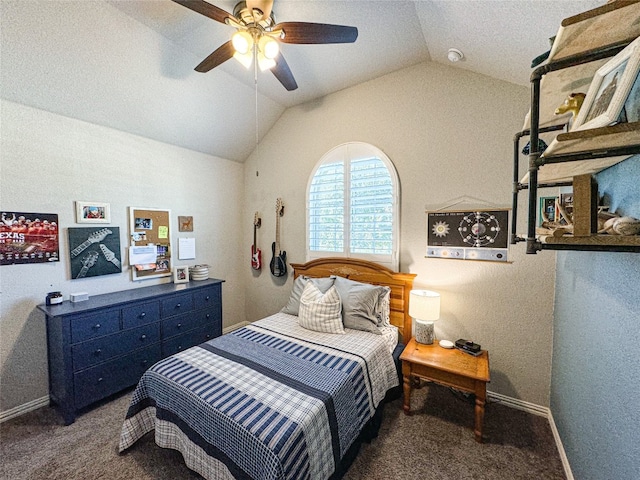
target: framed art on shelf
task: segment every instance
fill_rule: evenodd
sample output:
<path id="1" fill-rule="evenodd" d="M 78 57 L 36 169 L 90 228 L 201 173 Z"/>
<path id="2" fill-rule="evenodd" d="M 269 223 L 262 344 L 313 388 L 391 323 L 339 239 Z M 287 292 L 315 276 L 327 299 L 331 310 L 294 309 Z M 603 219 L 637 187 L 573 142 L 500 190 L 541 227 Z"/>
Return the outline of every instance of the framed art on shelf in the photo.
<path id="1" fill-rule="evenodd" d="M 628 98 L 633 89 L 635 96 L 639 90 L 632 88 L 637 78 L 640 67 L 640 38 L 638 38 L 596 71 L 582 105 L 574 123 L 572 130 L 583 130 L 606 126 L 618 122 L 624 106 L 629 102 Z"/>
<path id="2" fill-rule="evenodd" d="M 176 284 L 189 282 L 189 270 L 188 266 L 175 266 L 173 270 L 173 279 Z"/>
<path id="3" fill-rule="evenodd" d="M 110 223 L 110 204 L 106 203 L 96 202 L 76 201 L 76 223 Z"/>

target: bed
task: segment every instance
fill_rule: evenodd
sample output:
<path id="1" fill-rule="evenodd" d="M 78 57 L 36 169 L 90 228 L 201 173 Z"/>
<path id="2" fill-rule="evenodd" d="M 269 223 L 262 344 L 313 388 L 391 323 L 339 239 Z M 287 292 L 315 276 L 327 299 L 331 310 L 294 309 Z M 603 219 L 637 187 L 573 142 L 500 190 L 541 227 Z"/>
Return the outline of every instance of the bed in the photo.
<path id="1" fill-rule="evenodd" d="M 399 390 L 398 359 L 403 339 L 411 329 L 411 319 L 408 315 L 408 299 L 415 275 L 395 272 L 371 262 L 353 259 L 328 258 L 294 265 L 294 282 L 289 301 L 280 312 L 158 362 L 144 374 L 134 392 L 122 428 L 119 447 L 121 453 L 133 447 L 136 441 L 154 429 L 157 446 L 179 450 L 187 466 L 209 480 L 254 479 L 333 479 L 341 477 L 356 454 L 360 443 L 376 436 L 383 402 L 390 392 Z"/>

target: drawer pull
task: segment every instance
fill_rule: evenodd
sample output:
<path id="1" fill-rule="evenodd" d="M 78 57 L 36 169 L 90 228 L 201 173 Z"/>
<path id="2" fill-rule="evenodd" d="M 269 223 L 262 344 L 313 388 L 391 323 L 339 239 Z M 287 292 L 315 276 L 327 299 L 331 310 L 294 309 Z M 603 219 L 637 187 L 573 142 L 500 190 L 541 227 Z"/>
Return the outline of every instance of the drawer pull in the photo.
<path id="1" fill-rule="evenodd" d="M 99 323 L 95 325 L 94 328 L 96 329 L 100 329 L 101 327 L 101 326 Z"/>
<path id="2" fill-rule="evenodd" d="M 146 312 L 143 312 L 140 314 L 140 318 L 144 318 L 146 316 Z"/>
<path id="3" fill-rule="evenodd" d="M 144 360 L 141 362 L 143 366 L 146 366 L 148 364 L 148 360 L 144 359 L 146 360 Z"/>
<path id="4" fill-rule="evenodd" d="M 147 334 L 143 334 L 140 338 L 141 340 L 145 340 L 147 338 L 146 335 Z"/>
<path id="5" fill-rule="evenodd" d="M 175 308 L 177 309 L 181 307 L 181 304 L 179 303 L 177 304 L 176 304 Z"/>
<path id="6" fill-rule="evenodd" d="M 181 326 L 181 323 L 178 323 L 176 326 L 176 328 L 179 328 L 177 329 L 181 328 L 182 324 Z"/>
<path id="7" fill-rule="evenodd" d="M 206 319 L 210 319 L 211 315 L 210 314 L 206 314 Z"/>
<path id="8" fill-rule="evenodd" d="M 101 376 L 100 378 L 98 378 L 97 382 L 100 383 L 104 380 L 103 379 Z"/>
<path id="9" fill-rule="evenodd" d="M 209 301 L 210 300 L 210 296 L 206 296 L 205 299 L 205 301 Z"/>
<path id="10" fill-rule="evenodd" d="M 97 356 L 101 355 L 101 349 L 97 349 L 95 352 L 96 357 Z"/>

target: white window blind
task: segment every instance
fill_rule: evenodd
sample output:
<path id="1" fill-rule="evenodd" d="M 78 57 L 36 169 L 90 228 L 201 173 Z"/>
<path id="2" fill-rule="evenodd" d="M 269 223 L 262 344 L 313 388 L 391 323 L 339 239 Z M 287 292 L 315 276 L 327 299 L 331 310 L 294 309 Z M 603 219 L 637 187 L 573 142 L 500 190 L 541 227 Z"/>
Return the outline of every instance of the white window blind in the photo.
<path id="1" fill-rule="evenodd" d="M 314 170 L 309 182 L 307 199 L 308 213 L 308 259 L 330 256 L 351 256 L 379 262 L 394 269 L 398 268 L 397 254 L 398 236 L 398 183 L 397 174 L 390 160 L 381 152 L 370 144 L 350 143 L 335 148 L 324 156 Z"/>

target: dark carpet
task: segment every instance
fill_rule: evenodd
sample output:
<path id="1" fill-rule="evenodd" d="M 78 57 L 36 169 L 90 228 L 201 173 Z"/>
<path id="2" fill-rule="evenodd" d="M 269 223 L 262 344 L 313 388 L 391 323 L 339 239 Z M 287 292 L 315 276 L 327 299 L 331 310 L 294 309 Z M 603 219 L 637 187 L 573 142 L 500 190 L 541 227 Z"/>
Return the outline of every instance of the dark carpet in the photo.
<path id="1" fill-rule="evenodd" d="M 473 479 L 478 480 L 553 480 L 565 479 L 563 468 L 547 419 L 495 403 L 487 404 L 484 428 L 485 443 L 479 444 L 473 440 L 473 400 L 443 387 L 431 384 L 413 392 L 412 397 L 413 416 L 405 416 L 401 409 L 402 399 L 395 400 L 385 405 L 383 423 L 378 437 L 368 444 L 364 444 L 343 480 L 390 480 L 394 479 L 447 480 Z M 45 407 L 0 424 L 1 478 L 9 480 L 73 480 L 202 479 L 185 467 L 180 453 L 155 446 L 152 434 L 147 435 L 123 455 L 117 453 L 120 430 L 132 392 L 128 392 L 81 414 L 72 425 L 64 426 L 61 418 L 53 408 Z"/>

